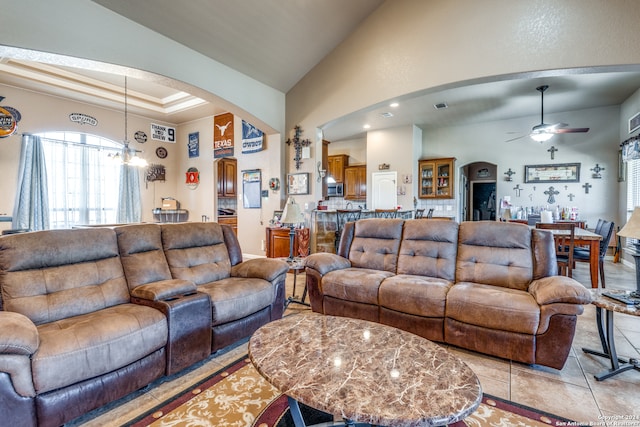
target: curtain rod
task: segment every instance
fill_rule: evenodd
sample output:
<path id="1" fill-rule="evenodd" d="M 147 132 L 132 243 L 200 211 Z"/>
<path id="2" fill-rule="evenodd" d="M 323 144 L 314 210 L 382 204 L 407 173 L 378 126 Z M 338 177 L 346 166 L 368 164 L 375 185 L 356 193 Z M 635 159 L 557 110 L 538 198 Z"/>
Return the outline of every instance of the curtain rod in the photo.
<path id="1" fill-rule="evenodd" d="M 61 143 L 76 146 L 86 147 L 91 148 L 95 148 L 100 150 L 117 151 L 121 151 L 125 149 L 125 147 L 120 148 L 112 147 L 106 147 L 98 145 L 92 144 L 82 143 L 71 141 L 62 140 L 46 137 L 41 136 L 34 134 L 26 133 L 22 133 L 21 136 L 38 136 L 42 139 L 53 142 Z"/>

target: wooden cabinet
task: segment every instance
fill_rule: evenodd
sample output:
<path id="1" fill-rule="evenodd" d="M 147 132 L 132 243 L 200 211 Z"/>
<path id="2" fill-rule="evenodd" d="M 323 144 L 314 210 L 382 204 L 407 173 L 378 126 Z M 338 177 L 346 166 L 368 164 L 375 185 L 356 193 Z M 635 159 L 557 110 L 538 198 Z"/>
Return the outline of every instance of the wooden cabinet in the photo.
<path id="1" fill-rule="evenodd" d="M 285 227 L 266 227 L 266 256 L 269 258 L 288 257 L 290 253 L 290 229 Z M 294 238 L 294 256 L 298 251 L 298 243 L 296 238 Z"/>
<path id="2" fill-rule="evenodd" d="M 231 226 L 231 227 L 236 235 L 237 235 L 237 217 L 235 216 L 219 216 L 218 219 L 218 223 Z"/>
<path id="3" fill-rule="evenodd" d="M 344 198 L 351 200 L 365 200 L 367 193 L 367 174 L 366 165 L 360 165 L 356 166 L 350 166 L 345 169 L 344 174 L 345 178 L 344 185 Z"/>
<path id="4" fill-rule="evenodd" d="M 330 176 L 334 178 L 336 182 L 343 183 L 345 178 L 344 175 L 345 168 L 349 165 L 348 164 L 349 155 L 334 155 L 332 156 L 328 156 L 327 163 L 327 176 Z"/>
<path id="5" fill-rule="evenodd" d="M 430 198 L 442 198 L 440 199 L 454 198 L 454 166 L 455 158 L 441 158 L 439 159 L 430 159 L 420 160 L 418 172 L 419 180 L 419 198 L 427 199 Z"/>
<path id="6" fill-rule="evenodd" d="M 221 158 L 218 162 L 218 170 L 217 189 L 219 198 L 235 198 L 237 195 L 237 160 L 232 158 Z"/>

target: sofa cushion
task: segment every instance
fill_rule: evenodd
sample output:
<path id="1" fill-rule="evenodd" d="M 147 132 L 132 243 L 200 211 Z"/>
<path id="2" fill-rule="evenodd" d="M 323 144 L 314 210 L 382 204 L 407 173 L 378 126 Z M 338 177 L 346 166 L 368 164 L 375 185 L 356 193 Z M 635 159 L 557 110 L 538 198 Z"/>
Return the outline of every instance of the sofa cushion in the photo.
<path id="1" fill-rule="evenodd" d="M 404 275 L 405 274 L 390 277 L 384 280 L 380 286 L 379 291 L 379 302 L 380 306 L 401 312 L 414 315 L 426 317 L 439 317 L 443 318 L 445 315 L 446 297 L 449 290 L 452 285 L 452 281 L 424 276 Z"/>
<path id="2" fill-rule="evenodd" d="M 93 312 L 108 307 L 129 302 L 129 292 L 118 253 L 118 249 L 115 232 L 107 228 L 50 230 L 3 236 L 0 240 L 0 285 L 4 309 L 20 313 L 31 319 L 36 325 Z"/>
<path id="3" fill-rule="evenodd" d="M 383 280 L 392 276 L 391 272 L 362 268 L 345 268 L 347 269 L 333 271 L 326 274 L 322 279 L 322 291 L 325 296 L 329 296 L 343 300 L 376 305 L 379 303 L 378 296 L 379 287 Z"/>
<path id="4" fill-rule="evenodd" d="M 540 309 L 532 295 L 525 291 L 508 288 L 475 283 L 461 282 L 452 286 L 447 295 L 446 317 L 468 324 L 498 330 L 535 335 L 538 329 L 540 318 Z"/>
<path id="5" fill-rule="evenodd" d="M 404 223 L 403 235 L 399 251 L 397 274 L 417 275 L 441 278 L 447 281 L 453 281 L 455 276 L 456 258 L 458 239 L 458 222 L 446 220 L 409 220 Z"/>
<path id="6" fill-rule="evenodd" d="M 162 224 L 162 240 L 166 258 L 173 278 L 188 280 L 200 285 L 230 277 L 231 263 L 224 239 L 223 230 L 219 224 L 211 222 L 212 223 L 196 223 Z"/>
<path id="7" fill-rule="evenodd" d="M 165 346 L 167 341 L 167 324 L 165 316 L 159 311 L 150 307 L 131 304 L 123 304 L 90 313 L 60 320 L 39 326 L 40 344 L 38 351 L 32 356 L 32 367 L 35 388 L 38 394 L 111 372 L 132 363 Z"/>
<path id="8" fill-rule="evenodd" d="M 533 260 L 531 246 L 531 231 L 528 226 L 521 224 L 490 221 L 483 221 L 475 222 L 467 221 L 460 224 L 456 271 L 456 282 L 472 282 L 523 290 L 527 290 L 533 276 Z"/>
<path id="9" fill-rule="evenodd" d="M 160 224 L 136 224 L 117 227 L 115 229 L 121 259 L 128 285 L 132 290 L 141 285 L 171 279 L 171 273 L 164 254 L 161 233 Z"/>
<path id="10" fill-rule="evenodd" d="M 198 291 L 206 293 L 210 296 L 212 311 L 212 325 L 214 326 L 240 319 L 257 312 L 274 303 L 275 299 L 275 291 L 271 283 L 265 280 L 256 278 L 243 278 L 231 277 L 202 285 L 198 287 Z"/>
<path id="11" fill-rule="evenodd" d="M 357 221 L 355 224 L 354 237 L 349 250 L 349 259 L 354 267 L 385 271 L 395 273 L 397 268 L 398 253 L 403 226 L 404 221 L 400 219 L 383 219 L 371 218 Z"/>

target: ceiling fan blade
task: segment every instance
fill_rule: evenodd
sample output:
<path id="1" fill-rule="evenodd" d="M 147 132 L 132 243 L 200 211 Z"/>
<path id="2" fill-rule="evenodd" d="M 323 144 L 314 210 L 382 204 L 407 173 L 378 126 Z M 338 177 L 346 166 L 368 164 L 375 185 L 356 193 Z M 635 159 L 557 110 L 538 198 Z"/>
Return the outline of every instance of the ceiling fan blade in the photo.
<path id="1" fill-rule="evenodd" d="M 552 131 L 552 132 L 557 134 L 570 133 L 583 133 L 588 132 L 590 128 L 559 128 Z"/>
<path id="2" fill-rule="evenodd" d="M 505 142 L 512 142 L 523 138 L 528 135 L 521 135 L 523 136 L 519 136 L 511 139 L 506 140 Z"/>

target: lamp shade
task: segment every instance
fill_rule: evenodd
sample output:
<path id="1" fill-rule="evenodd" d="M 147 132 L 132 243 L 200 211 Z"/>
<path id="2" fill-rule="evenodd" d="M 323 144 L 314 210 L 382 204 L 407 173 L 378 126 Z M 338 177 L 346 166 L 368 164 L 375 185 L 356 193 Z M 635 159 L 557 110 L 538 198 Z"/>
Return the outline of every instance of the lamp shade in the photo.
<path id="1" fill-rule="evenodd" d="M 281 221 L 284 224 L 298 224 L 304 222 L 304 216 L 301 211 L 299 206 L 293 198 L 289 197 L 285 206 L 283 215 Z"/>
<path id="2" fill-rule="evenodd" d="M 618 231 L 618 236 L 636 239 L 640 239 L 640 207 L 635 207 L 633 212 L 631 216 L 623 228 Z"/>

